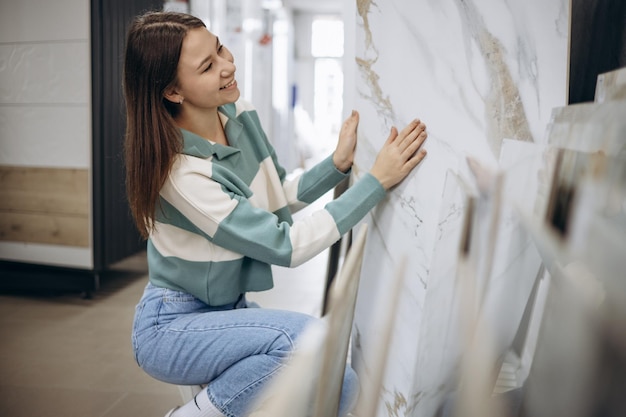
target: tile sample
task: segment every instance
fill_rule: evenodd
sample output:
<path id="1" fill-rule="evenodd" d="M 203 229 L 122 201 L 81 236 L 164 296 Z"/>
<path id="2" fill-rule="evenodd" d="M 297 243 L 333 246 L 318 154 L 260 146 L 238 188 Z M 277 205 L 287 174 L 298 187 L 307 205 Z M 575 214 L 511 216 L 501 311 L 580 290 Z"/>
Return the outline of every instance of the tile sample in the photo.
<path id="1" fill-rule="evenodd" d="M 355 171 L 356 178 L 371 168 L 378 150 L 388 135 L 391 126 L 403 127 L 414 118 L 421 118 L 428 126 L 429 138 L 425 146 L 429 154 L 413 174 L 389 193 L 387 197 L 365 220 L 370 226 L 355 320 L 356 331 L 353 358 L 365 370 L 368 366 L 367 346 L 377 337 L 374 321 L 376 301 L 395 265 L 405 256 L 408 261 L 403 293 L 400 302 L 378 416 L 421 416 L 430 414 L 418 410 L 418 402 L 432 394 L 416 387 L 416 381 L 436 380 L 420 372 L 437 372 L 420 368 L 419 363 L 428 362 L 428 352 L 422 351 L 422 333 L 436 333 L 449 312 L 432 311 L 428 300 L 430 289 L 444 283 L 434 281 L 435 257 L 453 263 L 457 255 L 457 247 L 437 246 L 438 226 L 449 208 L 442 201 L 448 171 L 470 183 L 474 180 L 465 158 L 472 157 L 491 168 L 496 168 L 504 138 L 542 143 L 552 108 L 565 105 L 567 64 L 568 2 L 559 0 L 504 3 L 493 0 L 480 2 L 451 0 L 420 2 L 401 0 L 381 2 L 357 0 L 355 108 L 361 113 Z M 429 352 L 437 352 L 438 346 L 429 346 Z"/>
<path id="2" fill-rule="evenodd" d="M 540 272 L 542 260 L 530 235 L 522 223 L 519 213 L 521 211 L 531 215 L 541 207 L 542 201 L 542 190 L 547 188 L 548 177 L 543 177 L 540 172 L 544 167 L 545 146 L 515 141 L 505 141 L 500 160 L 500 166 L 504 174 L 502 185 L 502 201 L 495 231 L 491 266 L 481 306 L 481 320 L 485 320 L 491 335 L 492 350 L 499 364 L 512 344 L 519 327 L 533 287 Z"/>
<path id="3" fill-rule="evenodd" d="M 612 71 L 598 75 L 597 80 L 595 94 L 595 102 L 601 103 L 606 101 L 619 100 L 626 100 L 626 68 L 622 68 L 617 70 Z"/>
<path id="4" fill-rule="evenodd" d="M 419 330 L 417 365 L 414 384 L 422 393 L 417 403 L 415 412 L 419 415 L 434 415 L 447 394 L 454 390 L 457 384 L 457 369 L 462 349 L 461 342 L 462 326 L 459 307 L 461 294 L 458 288 L 458 277 L 457 272 L 460 267 L 458 257 L 461 251 L 464 224 L 469 202 L 472 197 L 463 181 L 453 172 L 449 171 L 446 176 L 439 218 L 432 262 L 430 270 L 428 292 L 422 313 L 422 320 L 426 323 L 440 323 L 436 326 L 422 326 Z"/>
<path id="5" fill-rule="evenodd" d="M 367 225 L 362 225 L 359 230 L 342 266 L 337 276 L 333 281 L 329 290 L 329 306 L 328 313 L 324 316 L 328 323 L 328 335 L 323 347 L 318 379 L 313 406 L 313 417 L 319 417 L 334 416 L 338 413 L 346 361 L 347 361 L 355 308 L 361 272 L 362 258 L 367 236 Z"/>
<path id="6" fill-rule="evenodd" d="M 546 133 L 546 142 L 553 147 L 570 149 L 585 152 L 594 152 L 601 151 L 609 155 L 619 155 L 626 154 L 626 144 L 623 139 L 626 135 L 626 100 L 620 101 L 609 101 L 602 103 L 582 103 L 573 105 L 557 107 L 553 109 Z"/>

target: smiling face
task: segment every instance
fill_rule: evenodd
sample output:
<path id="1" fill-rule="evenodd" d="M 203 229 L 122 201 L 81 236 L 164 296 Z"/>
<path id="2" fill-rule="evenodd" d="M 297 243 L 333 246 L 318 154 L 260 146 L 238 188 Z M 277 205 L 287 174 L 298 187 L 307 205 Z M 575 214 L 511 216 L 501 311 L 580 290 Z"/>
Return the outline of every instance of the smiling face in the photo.
<path id="1" fill-rule="evenodd" d="M 214 109 L 221 105 L 234 102 L 239 98 L 240 94 L 235 77 L 236 69 L 233 56 L 227 48 L 220 44 L 219 39 L 205 28 L 197 28 L 189 31 L 184 39 L 177 69 L 178 84 L 173 93 L 166 95 L 168 99 L 177 103 L 183 98 L 186 107 L 192 106 L 199 109 Z"/>

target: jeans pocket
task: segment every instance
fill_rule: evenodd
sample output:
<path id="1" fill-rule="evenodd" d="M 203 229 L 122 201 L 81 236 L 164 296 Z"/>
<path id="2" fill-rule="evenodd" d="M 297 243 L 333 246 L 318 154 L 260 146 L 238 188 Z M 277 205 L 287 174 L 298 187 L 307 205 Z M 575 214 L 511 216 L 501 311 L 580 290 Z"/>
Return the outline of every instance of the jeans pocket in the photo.
<path id="1" fill-rule="evenodd" d="M 176 316 L 205 311 L 208 306 L 202 301 L 187 293 L 175 290 L 167 289 L 163 292 L 162 299 L 162 303 L 159 310 L 159 324 L 163 323 L 163 320 L 169 321 Z"/>
<path id="2" fill-rule="evenodd" d="M 192 295 L 181 291 L 169 289 L 165 289 L 163 292 L 163 302 L 190 302 L 199 301 Z"/>

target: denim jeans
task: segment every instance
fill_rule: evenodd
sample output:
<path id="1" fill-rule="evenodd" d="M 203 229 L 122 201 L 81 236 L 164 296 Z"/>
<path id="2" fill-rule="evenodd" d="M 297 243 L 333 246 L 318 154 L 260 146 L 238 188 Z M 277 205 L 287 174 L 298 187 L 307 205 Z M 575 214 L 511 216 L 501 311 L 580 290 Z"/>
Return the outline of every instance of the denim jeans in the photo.
<path id="1" fill-rule="evenodd" d="M 136 309 L 132 335 L 132 342 L 136 361 L 143 370 L 154 378 L 171 384 L 184 385 L 208 384 L 207 389 L 210 401 L 228 417 L 244 417 L 252 404 L 294 349 L 294 342 L 307 324 L 316 318 L 295 312 L 251 307 L 243 295 L 235 303 L 217 307 L 209 306 L 189 294 L 155 286 L 149 283 Z M 340 406 L 340 415 L 345 415 L 353 406 L 358 394 L 359 384 L 355 372 L 347 365 L 345 374 Z"/>

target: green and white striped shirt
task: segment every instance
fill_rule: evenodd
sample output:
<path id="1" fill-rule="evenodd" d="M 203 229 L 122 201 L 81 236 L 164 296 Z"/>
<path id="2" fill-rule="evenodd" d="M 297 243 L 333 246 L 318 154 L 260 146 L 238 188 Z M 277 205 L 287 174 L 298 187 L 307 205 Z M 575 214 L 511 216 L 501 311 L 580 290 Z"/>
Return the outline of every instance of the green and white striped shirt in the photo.
<path id="1" fill-rule="evenodd" d="M 336 185 L 348 175 L 337 171 L 330 156 L 300 176 L 287 180 L 285 171 L 278 162 L 274 150 L 261 127 L 256 111 L 247 102 L 240 101 L 218 108 L 230 147 L 214 143 L 183 129 L 184 150 L 176 159 L 161 192 L 161 207 L 157 210 L 156 227 L 148 240 L 149 280 L 155 285 L 189 293 L 211 305 L 222 305 L 235 301 L 242 293 L 270 289 L 273 285 L 271 264 L 294 267 L 310 259 L 331 245 L 361 220 L 386 195 L 383 187 L 372 175 L 366 174 L 342 195 L 308 217 L 294 222 L 290 214 L 314 201 Z"/>

